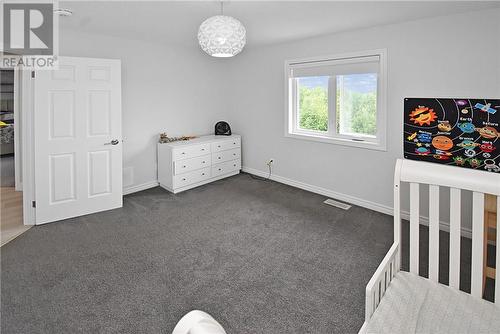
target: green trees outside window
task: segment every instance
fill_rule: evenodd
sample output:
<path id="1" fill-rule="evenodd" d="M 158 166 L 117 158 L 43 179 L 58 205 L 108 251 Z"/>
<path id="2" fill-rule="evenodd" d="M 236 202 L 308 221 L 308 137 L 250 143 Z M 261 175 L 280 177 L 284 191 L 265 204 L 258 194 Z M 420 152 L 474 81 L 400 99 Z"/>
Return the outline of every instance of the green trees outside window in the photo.
<path id="1" fill-rule="evenodd" d="M 304 129 L 324 132 L 328 131 L 328 88 L 316 86 L 316 87 L 299 86 L 299 125 L 301 129 Z"/>
<path id="2" fill-rule="evenodd" d="M 377 104 L 376 81 L 376 75 L 370 74 L 362 74 L 360 75 L 337 76 L 336 109 L 336 129 L 339 134 L 358 134 L 372 136 L 376 136 L 376 114 Z M 299 126 L 301 129 L 325 132 L 328 131 L 328 81 L 327 77 L 309 77 L 307 78 L 299 78 L 298 85 Z"/>

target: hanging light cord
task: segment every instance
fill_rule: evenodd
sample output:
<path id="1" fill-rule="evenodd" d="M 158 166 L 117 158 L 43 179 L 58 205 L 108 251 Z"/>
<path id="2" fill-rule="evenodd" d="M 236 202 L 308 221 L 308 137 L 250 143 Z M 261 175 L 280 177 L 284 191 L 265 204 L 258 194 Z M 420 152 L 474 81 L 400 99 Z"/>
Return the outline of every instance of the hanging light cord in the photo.
<path id="1" fill-rule="evenodd" d="M 224 15 L 224 3 L 225 2 L 221 1 L 221 15 Z"/>

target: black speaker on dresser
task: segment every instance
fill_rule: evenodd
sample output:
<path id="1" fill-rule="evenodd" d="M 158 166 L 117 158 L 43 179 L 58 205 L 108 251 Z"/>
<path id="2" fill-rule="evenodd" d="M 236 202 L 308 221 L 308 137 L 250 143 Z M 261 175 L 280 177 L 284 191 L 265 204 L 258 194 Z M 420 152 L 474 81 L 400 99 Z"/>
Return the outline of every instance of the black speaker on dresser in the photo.
<path id="1" fill-rule="evenodd" d="M 230 126 L 227 122 L 223 121 L 220 121 L 215 124 L 215 135 L 224 135 L 229 136 L 232 134 Z"/>

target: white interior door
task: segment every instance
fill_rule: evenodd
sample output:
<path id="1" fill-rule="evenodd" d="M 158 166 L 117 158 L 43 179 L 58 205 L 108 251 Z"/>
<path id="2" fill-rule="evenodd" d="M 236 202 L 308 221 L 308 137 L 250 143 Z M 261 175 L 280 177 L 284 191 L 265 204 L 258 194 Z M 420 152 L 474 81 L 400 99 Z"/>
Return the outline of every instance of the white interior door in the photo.
<path id="1" fill-rule="evenodd" d="M 36 225 L 115 208 L 122 206 L 122 151 L 121 128 L 121 64 L 119 60 L 84 58 L 60 57 L 58 70 L 37 70 L 34 80 L 34 121 Z"/>

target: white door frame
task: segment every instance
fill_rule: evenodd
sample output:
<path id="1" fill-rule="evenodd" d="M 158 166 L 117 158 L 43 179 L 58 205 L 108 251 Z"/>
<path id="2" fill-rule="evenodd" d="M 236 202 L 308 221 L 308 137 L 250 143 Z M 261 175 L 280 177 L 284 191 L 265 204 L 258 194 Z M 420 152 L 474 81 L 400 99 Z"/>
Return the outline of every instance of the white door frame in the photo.
<path id="1" fill-rule="evenodd" d="M 35 180 L 34 176 L 35 171 L 34 162 L 34 143 L 33 139 L 34 127 L 33 83 L 32 78 L 33 71 L 25 69 L 19 70 L 20 86 L 20 103 L 22 115 L 21 130 L 22 134 L 21 138 L 22 148 L 22 176 L 23 206 L 23 219 L 24 225 L 35 225 L 35 209 L 33 205 L 35 202 Z"/>
<path id="2" fill-rule="evenodd" d="M 22 136 L 19 134 L 22 133 L 22 120 L 21 107 L 20 102 L 21 98 L 20 91 L 21 93 L 20 80 L 20 71 L 17 67 L 13 70 L 14 74 L 14 158 L 15 180 L 15 191 L 22 191 L 22 157 L 21 152 L 22 145 L 20 145 L 22 142 Z"/>

